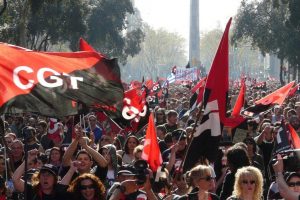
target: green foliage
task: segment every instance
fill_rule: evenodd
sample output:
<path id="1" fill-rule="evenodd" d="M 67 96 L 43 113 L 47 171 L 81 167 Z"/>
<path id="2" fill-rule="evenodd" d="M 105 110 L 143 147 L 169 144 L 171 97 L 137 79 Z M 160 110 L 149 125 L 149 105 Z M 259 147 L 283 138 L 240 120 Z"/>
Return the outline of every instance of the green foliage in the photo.
<path id="1" fill-rule="evenodd" d="M 63 45 L 68 44 L 70 49 L 74 51 L 78 49 L 78 41 L 80 37 L 86 38 L 89 43 L 101 52 L 111 57 L 118 57 L 121 62 L 126 63 L 128 55 L 132 56 L 136 54 L 140 51 L 140 43 L 144 40 L 144 36 L 141 23 L 127 31 L 129 25 L 127 18 L 134 14 L 134 9 L 130 0 L 34 0 L 24 0 L 22 1 L 10 1 L 6 11 L 0 19 L 0 37 L 1 41 L 23 46 L 31 49 L 47 51 L 52 46 Z"/>
<path id="2" fill-rule="evenodd" d="M 294 58 L 298 56 L 293 52 L 297 49 L 292 50 L 296 41 L 297 44 L 297 32 L 294 27 L 290 25 L 289 20 L 290 9 L 287 4 L 284 4 L 280 1 L 275 1 L 265 0 L 258 2 L 256 1 L 249 3 L 245 1 L 242 2 L 238 15 L 236 17 L 236 23 L 232 41 L 234 43 L 242 39 L 246 38 L 250 38 L 252 42 L 252 45 L 257 47 L 264 53 L 273 53 L 277 55 L 281 59 L 288 59 L 291 63 L 291 61 L 295 62 Z M 298 45 L 298 50 L 300 47 Z"/>

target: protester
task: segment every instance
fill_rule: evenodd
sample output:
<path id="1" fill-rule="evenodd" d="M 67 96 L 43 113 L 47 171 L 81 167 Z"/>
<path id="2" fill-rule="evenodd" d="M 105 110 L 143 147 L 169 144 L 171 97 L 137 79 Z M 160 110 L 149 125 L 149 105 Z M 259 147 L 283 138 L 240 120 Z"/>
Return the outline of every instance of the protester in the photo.
<path id="1" fill-rule="evenodd" d="M 214 178 L 212 177 L 211 170 L 208 166 L 204 165 L 198 165 L 191 170 L 189 176 L 193 185 L 198 188 L 198 191 L 190 193 L 181 197 L 180 199 L 208 199 L 215 200 L 220 198 L 218 196 L 214 194 L 209 192 L 210 188 L 212 188 L 213 180 Z"/>
<path id="2" fill-rule="evenodd" d="M 223 182 L 222 189 L 220 196 L 220 199 L 227 199 L 230 195 L 231 197 L 232 193 L 234 186 L 235 179 L 235 175 L 238 169 L 244 167 L 244 166 L 248 166 L 251 164 L 250 163 L 246 150 L 245 150 L 240 147 L 234 146 L 230 148 L 229 147 L 227 154 L 227 164 L 230 170 L 226 175 Z"/>
<path id="3" fill-rule="evenodd" d="M 58 183 L 58 170 L 55 166 L 50 164 L 45 164 L 40 170 L 33 178 L 32 184 L 26 183 L 27 191 L 27 199 L 38 200 L 46 199 L 51 200 L 63 200 L 65 197 L 67 186 L 62 185 Z M 15 189 L 20 192 L 24 192 L 25 189 L 24 180 L 21 178 L 24 172 L 25 166 L 25 161 L 15 171 L 12 178 Z M 28 161 L 31 161 L 37 157 L 38 151 L 35 149 L 28 152 Z"/>
<path id="4" fill-rule="evenodd" d="M 103 184 L 100 180 L 99 178 L 92 174 L 88 173 L 84 173 L 76 178 L 77 179 L 73 180 L 68 189 L 68 192 L 72 193 L 71 194 L 71 198 L 75 200 L 105 200 L 105 188 Z"/>
<path id="5" fill-rule="evenodd" d="M 106 177 L 107 171 L 102 170 L 99 168 L 106 168 L 107 166 L 107 162 L 103 156 L 98 152 L 89 146 L 88 146 L 87 142 L 88 138 L 84 137 L 83 136 L 83 131 L 81 127 L 80 126 L 76 126 L 76 137 L 74 141 L 69 146 L 64 154 L 62 162 L 63 168 L 62 166 L 61 176 L 63 176 L 68 170 L 71 164 L 72 157 L 77 148 L 78 143 L 82 148 L 82 150 L 78 151 L 78 152 L 75 157 L 76 160 L 80 162 L 78 169 L 73 178 L 74 179 L 81 174 L 85 173 L 89 173 L 91 172 L 93 173 L 104 182 Z M 101 166 L 99 167 L 95 166 L 96 169 L 92 169 L 93 164 L 93 160 L 91 159 L 94 159 L 97 165 Z"/>
<path id="6" fill-rule="evenodd" d="M 292 183 L 291 178 L 285 179 L 289 182 L 286 182 L 284 179 L 283 171 L 284 173 L 284 166 L 282 158 L 280 154 L 278 154 L 276 163 L 273 166 L 274 171 L 276 174 L 276 181 L 278 184 L 279 191 L 282 197 L 287 200 L 296 200 L 300 199 L 299 180 L 299 176 L 295 176 L 295 180 L 298 180 L 297 182 Z M 290 183 L 289 185 L 287 184 Z"/>
<path id="7" fill-rule="evenodd" d="M 133 152 L 135 148 L 135 147 L 139 145 L 139 141 L 137 137 L 133 135 L 130 135 L 125 142 L 124 147 L 124 151 L 118 151 L 122 158 L 122 163 L 125 164 L 132 164 L 133 160 L 134 160 L 134 156 Z"/>
<path id="8" fill-rule="evenodd" d="M 54 147 L 52 148 L 51 148 L 49 156 L 49 163 L 59 168 L 61 167 L 62 163 L 62 156 L 63 156 L 61 151 L 58 147 Z"/>
<path id="9" fill-rule="evenodd" d="M 227 198 L 227 200 L 235 200 L 242 199 L 253 200 L 257 200 L 262 199 L 263 191 L 263 177 L 260 171 L 260 170 L 255 167 L 249 166 L 245 167 L 243 167 L 237 170 L 237 172 L 235 176 L 235 180 L 233 194 L 231 197 Z"/>
<path id="10" fill-rule="evenodd" d="M 117 158 L 116 149 L 114 145 L 110 144 L 108 144 L 99 149 L 99 153 L 104 157 L 108 164 L 107 165 L 107 169 L 101 169 L 101 166 L 100 169 L 102 170 L 107 171 L 106 179 L 104 183 L 105 187 L 108 189 L 111 187 L 116 180 L 118 171 L 118 162 Z"/>

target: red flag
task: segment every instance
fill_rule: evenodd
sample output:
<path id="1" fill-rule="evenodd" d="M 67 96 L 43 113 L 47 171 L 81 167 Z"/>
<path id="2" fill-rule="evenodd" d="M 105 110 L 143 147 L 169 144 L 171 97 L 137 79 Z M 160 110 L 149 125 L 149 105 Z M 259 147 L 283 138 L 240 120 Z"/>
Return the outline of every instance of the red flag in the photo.
<path id="1" fill-rule="evenodd" d="M 114 137 L 115 135 L 123 133 L 123 129 L 114 121 L 103 112 L 97 112 L 96 115 L 99 122 L 99 124 L 104 132 L 105 135 L 108 135 Z"/>
<path id="2" fill-rule="evenodd" d="M 244 104 L 245 97 L 246 87 L 245 81 L 242 81 L 242 83 L 240 91 L 234 107 L 232 112 L 231 116 L 235 117 L 239 116 L 242 108 Z"/>
<path id="3" fill-rule="evenodd" d="M 193 94 L 190 99 L 190 107 L 192 110 L 202 102 L 203 98 L 204 91 L 206 79 L 206 77 L 205 77 L 199 81 L 191 90 L 191 91 Z"/>
<path id="4" fill-rule="evenodd" d="M 158 167 L 162 164 L 162 158 L 160 150 L 157 139 L 156 130 L 154 123 L 154 119 L 153 114 L 152 112 L 149 117 L 149 121 L 148 126 L 146 133 L 145 139 L 144 146 L 141 158 L 147 161 L 152 171 L 156 172 Z"/>
<path id="5" fill-rule="evenodd" d="M 82 38 L 80 38 L 79 44 L 81 52 L 82 51 L 89 51 L 96 52 L 96 50 L 92 47 Z"/>
<path id="6" fill-rule="evenodd" d="M 63 126 L 64 125 L 60 122 L 58 122 L 58 120 L 54 118 L 51 118 L 49 119 L 48 134 L 47 133 L 48 138 L 49 138 L 57 143 L 60 143 L 63 139 L 63 133 L 64 133 L 62 128 Z"/>
<path id="7" fill-rule="evenodd" d="M 124 92 L 124 98 L 123 102 L 124 102 L 122 113 L 122 116 L 127 120 L 133 120 L 137 122 L 141 119 L 139 118 L 146 116 L 147 111 L 146 98 L 146 93 L 145 91 L 140 89 L 141 88 L 135 88 Z"/>
<path id="8" fill-rule="evenodd" d="M 299 85 L 298 83 L 294 88 L 291 89 L 288 95 L 290 97 L 294 96 L 296 92 L 299 88 L 300 83 Z"/>
<path id="9" fill-rule="evenodd" d="M 201 156 L 206 158 L 213 163 L 216 158 L 219 146 L 219 142 L 221 135 L 222 129 L 225 121 L 227 120 L 225 115 L 226 113 L 226 107 L 228 88 L 229 87 L 228 78 L 229 65 L 228 60 L 228 52 L 229 48 L 228 40 L 230 24 L 231 24 L 231 17 L 227 24 L 211 67 L 209 74 L 208 74 L 205 87 L 203 104 L 204 108 L 204 113 L 201 121 L 197 128 L 192 141 L 188 149 L 184 164 L 184 171 L 194 166 L 199 160 Z"/>
<path id="10" fill-rule="evenodd" d="M 120 115 L 123 97 L 123 89 L 120 79 L 120 71 L 116 59 L 107 59 L 100 54 L 93 52 L 37 52 L 8 44 L 0 43 L 0 65 L 1 69 L 0 80 L 0 93 L 2 94 L 0 100 L 0 112 L 5 113 L 32 112 L 36 112 L 46 116 L 66 116 L 76 114 L 82 106 L 90 108 L 90 107 L 102 109 L 116 116 Z M 77 106 L 72 103 L 72 100 L 78 102 Z"/>
<path id="11" fill-rule="evenodd" d="M 277 104 L 282 105 L 286 97 L 289 93 L 290 90 L 293 86 L 295 81 L 293 81 L 288 84 L 282 87 L 270 94 L 255 102 L 256 105 L 260 104 L 264 105 Z"/>
<path id="12" fill-rule="evenodd" d="M 294 148 L 295 149 L 300 149 L 300 139 L 297 133 L 294 129 L 290 124 L 288 124 L 288 128 L 291 136 L 291 141 Z"/>

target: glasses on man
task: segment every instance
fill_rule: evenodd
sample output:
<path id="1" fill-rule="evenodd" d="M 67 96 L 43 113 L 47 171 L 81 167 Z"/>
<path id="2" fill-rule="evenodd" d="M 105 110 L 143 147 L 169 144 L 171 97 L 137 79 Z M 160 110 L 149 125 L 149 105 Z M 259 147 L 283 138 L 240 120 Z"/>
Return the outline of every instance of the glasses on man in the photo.
<path id="1" fill-rule="evenodd" d="M 92 184 L 90 185 L 82 185 L 80 186 L 80 190 L 94 189 L 94 185 Z"/>
<path id="2" fill-rule="evenodd" d="M 300 181 L 296 181 L 298 182 L 289 182 L 286 184 L 290 187 L 293 187 L 300 186 Z"/>
<path id="3" fill-rule="evenodd" d="M 245 184 L 251 184 L 251 185 L 255 184 L 255 180 L 243 180 L 242 183 Z"/>
<path id="4" fill-rule="evenodd" d="M 200 180 L 210 181 L 214 179 L 215 178 L 211 176 L 208 176 L 200 178 Z"/>

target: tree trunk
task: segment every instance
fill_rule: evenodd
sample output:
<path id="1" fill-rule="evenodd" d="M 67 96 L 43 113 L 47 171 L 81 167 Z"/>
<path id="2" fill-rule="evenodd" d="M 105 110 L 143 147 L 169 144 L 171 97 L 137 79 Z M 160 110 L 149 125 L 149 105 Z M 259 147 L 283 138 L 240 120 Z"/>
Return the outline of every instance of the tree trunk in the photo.
<path id="1" fill-rule="evenodd" d="M 7 7 L 7 0 L 4 0 L 3 3 L 3 7 L 1 11 L 0 12 L 0 16 L 3 14 Z"/>
<path id="2" fill-rule="evenodd" d="M 297 68 L 295 64 L 293 67 L 293 80 L 297 80 L 296 79 Z"/>
<path id="3" fill-rule="evenodd" d="M 26 0 L 23 2 L 23 6 L 21 11 L 19 27 L 19 36 L 18 43 L 20 43 L 16 45 L 18 45 L 26 48 L 27 46 L 26 42 L 27 32 L 27 27 L 29 11 L 30 5 L 29 7 L 29 2 L 30 1 Z"/>
<path id="4" fill-rule="evenodd" d="M 288 82 L 290 82 L 291 66 L 290 62 L 289 64 L 288 62 L 288 70 L 287 74 L 288 78 Z"/>
<path id="5" fill-rule="evenodd" d="M 285 84 L 283 78 L 283 59 L 280 59 L 280 75 L 279 73 L 280 78 L 280 82 L 282 86 Z"/>

